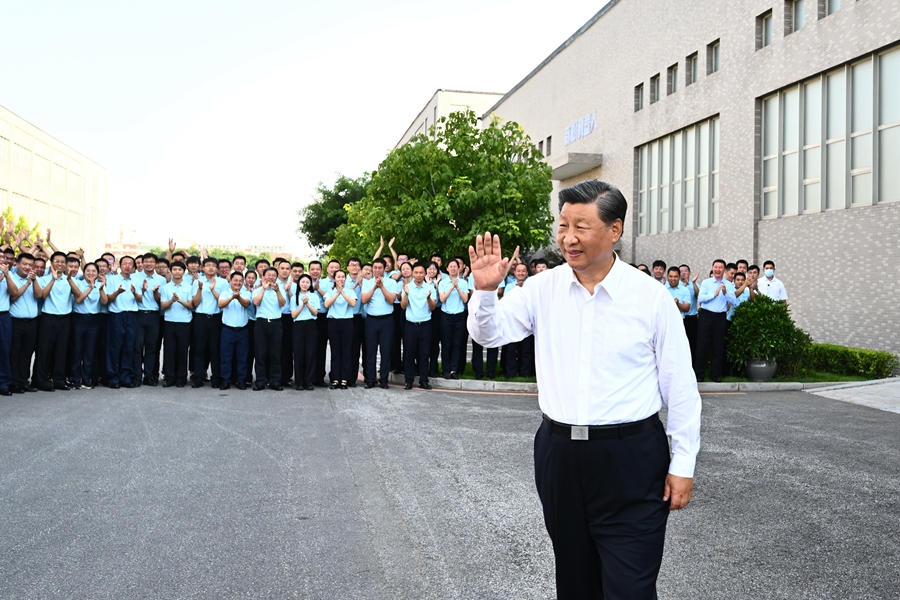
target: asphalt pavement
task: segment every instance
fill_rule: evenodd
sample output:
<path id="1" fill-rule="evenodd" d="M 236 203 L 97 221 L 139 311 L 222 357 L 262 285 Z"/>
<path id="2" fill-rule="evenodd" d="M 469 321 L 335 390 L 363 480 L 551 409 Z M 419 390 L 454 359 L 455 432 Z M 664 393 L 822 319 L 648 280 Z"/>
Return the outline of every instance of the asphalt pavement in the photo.
<path id="1" fill-rule="evenodd" d="M 536 396 L 391 389 L 297 392 L 143 388 L 132 390 L 99 390 L 28 394 L 0 400 L 0 598 L 410 598 L 554 598 L 554 561 L 533 483 L 532 440 L 540 419 Z M 900 598 L 900 414 L 799 392 L 704 395 L 703 445 L 698 462 L 694 499 L 687 509 L 672 514 L 659 586 L 661 598 L 853 598 Z"/>

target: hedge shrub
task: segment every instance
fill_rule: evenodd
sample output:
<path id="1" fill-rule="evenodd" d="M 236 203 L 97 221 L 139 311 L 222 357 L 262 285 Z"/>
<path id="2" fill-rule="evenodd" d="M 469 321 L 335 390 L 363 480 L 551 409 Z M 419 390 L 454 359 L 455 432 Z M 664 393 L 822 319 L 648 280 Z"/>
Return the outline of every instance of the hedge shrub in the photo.
<path id="1" fill-rule="evenodd" d="M 898 358 L 891 352 L 849 347 L 830 344 L 813 343 L 808 347 L 804 362 L 806 367 L 812 370 L 847 375 L 857 375 L 872 379 L 882 379 L 890 376 L 894 370 L 898 368 Z"/>

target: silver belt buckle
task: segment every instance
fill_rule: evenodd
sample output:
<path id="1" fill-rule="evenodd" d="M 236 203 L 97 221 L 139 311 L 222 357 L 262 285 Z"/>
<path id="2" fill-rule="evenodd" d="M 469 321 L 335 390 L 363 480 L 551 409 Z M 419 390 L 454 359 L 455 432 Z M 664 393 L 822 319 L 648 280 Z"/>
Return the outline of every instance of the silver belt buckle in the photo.
<path id="1" fill-rule="evenodd" d="M 571 426 L 571 440 L 589 440 L 589 432 L 587 426 Z"/>

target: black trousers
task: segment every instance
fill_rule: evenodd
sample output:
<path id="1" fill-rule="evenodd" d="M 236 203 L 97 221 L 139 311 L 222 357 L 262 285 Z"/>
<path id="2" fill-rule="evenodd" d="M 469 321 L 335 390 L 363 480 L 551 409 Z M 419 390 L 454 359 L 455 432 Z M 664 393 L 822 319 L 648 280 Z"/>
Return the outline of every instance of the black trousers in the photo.
<path id="1" fill-rule="evenodd" d="M 438 360 L 439 356 L 443 360 L 442 351 L 443 344 L 442 335 L 442 319 L 443 311 L 439 305 L 431 314 L 431 321 L 432 327 L 430 344 L 429 359 L 430 370 L 429 371 L 430 376 L 438 376 Z M 448 373 L 453 368 L 447 368 L 448 366 L 446 362 L 443 371 Z"/>
<path id="2" fill-rule="evenodd" d="M 393 318 L 394 330 L 392 351 L 391 358 L 391 363 L 398 373 L 402 370 L 404 365 L 403 354 L 404 334 L 406 321 L 405 316 L 405 311 L 401 308 L 399 303 L 395 303 L 394 306 Z"/>
<path id="3" fill-rule="evenodd" d="M 158 331 L 157 342 L 154 355 L 156 360 L 156 370 L 152 376 L 157 379 L 163 371 L 163 365 L 158 364 L 160 363 L 159 358 L 161 354 L 162 346 L 164 338 L 165 326 L 165 322 L 164 315 L 160 314 L 158 317 Z"/>
<path id="4" fill-rule="evenodd" d="M 106 381 L 106 356 L 107 336 L 109 317 L 109 313 L 98 313 L 96 322 L 97 324 L 97 338 L 91 372 L 91 381 L 93 385 Z"/>
<path id="5" fill-rule="evenodd" d="M 487 358 L 486 373 L 484 369 L 484 348 L 472 339 L 472 365 L 475 375 L 480 378 L 486 376 L 492 379 L 496 376 L 496 371 L 499 353 L 499 348 L 487 348 Z"/>
<path id="6" fill-rule="evenodd" d="M 223 383 L 242 383 L 246 381 L 246 363 L 245 358 L 248 352 L 249 340 L 249 331 L 246 325 L 239 328 L 231 327 L 223 324 L 222 329 L 220 354 L 221 362 L 220 372 Z"/>
<path id="7" fill-rule="evenodd" d="M 462 364 L 464 370 L 465 358 L 460 361 L 460 354 L 465 351 L 462 345 L 465 333 L 465 326 L 464 313 L 452 314 L 442 312 L 441 326 L 442 330 L 441 353 L 443 375 L 446 376 L 452 372 L 461 373 L 459 365 Z"/>
<path id="8" fill-rule="evenodd" d="M 190 322 L 184 323 L 166 321 L 164 329 L 165 342 L 164 347 L 164 372 L 166 381 L 177 384 L 185 384 L 187 380 L 189 359 L 188 350 L 192 330 Z"/>
<path id="9" fill-rule="evenodd" d="M 413 383 L 417 369 L 420 383 L 427 383 L 429 375 L 429 362 L 430 340 L 432 326 L 430 320 L 420 323 L 406 322 L 404 329 L 404 367 L 406 383 Z"/>
<path id="10" fill-rule="evenodd" d="M 364 374 L 367 383 L 375 382 L 376 376 L 380 375 L 379 382 L 387 382 L 391 370 L 394 329 L 393 313 L 382 316 L 366 316 L 365 323 L 366 347 L 366 366 L 364 370 Z M 376 369 L 377 355 L 380 351 L 381 359 L 380 372 Z"/>
<path id="11" fill-rule="evenodd" d="M 460 347 L 459 362 L 458 362 L 455 370 L 459 373 L 464 373 L 466 370 L 467 356 L 468 338 L 467 323 L 468 313 L 465 309 L 462 314 L 462 332 L 460 342 Z"/>
<path id="12" fill-rule="evenodd" d="M 255 367 L 256 377 L 255 386 L 260 387 L 270 384 L 275 385 L 280 384 L 281 378 L 282 323 L 280 318 L 270 320 L 257 317 L 254 334 L 255 354 Z"/>
<path id="13" fill-rule="evenodd" d="M 345 319 L 329 318 L 328 323 L 329 339 L 331 347 L 331 369 L 329 375 L 331 381 L 340 381 L 355 382 L 358 376 L 358 367 L 352 364 L 353 318 Z"/>
<path id="14" fill-rule="evenodd" d="M 77 385 L 89 385 L 92 380 L 92 369 L 99 331 L 99 314 L 85 314 L 73 313 L 72 318 L 72 325 L 70 331 L 70 337 L 73 341 L 73 348 L 70 371 L 73 382 Z"/>
<path id="15" fill-rule="evenodd" d="M 725 312 L 717 313 L 701 309 L 699 316 L 697 342 L 697 354 L 693 364 L 696 377 L 700 382 L 704 379 L 707 360 L 710 350 L 712 354 L 711 358 L 710 375 L 711 379 L 716 380 L 721 379 L 725 355 L 725 340 L 728 323 Z"/>
<path id="16" fill-rule="evenodd" d="M 324 381 L 326 374 L 326 357 L 328 341 L 328 329 L 327 314 L 322 314 L 321 310 L 316 319 L 317 329 L 316 364 L 314 374 L 314 384 L 320 384 Z"/>
<path id="17" fill-rule="evenodd" d="M 353 378 L 354 382 L 357 379 L 360 366 L 362 363 L 364 374 L 364 379 L 368 380 L 368 376 L 365 373 L 365 359 L 366 353 L 365 330 L 365 319 L 362 314 L 355 314 L 353 317 L 353 339 L 351 349 L 351 361 L 357 370 L 357 376 Z"/>
<path id="18" fill-rule="evenodd" d="M 282 386 L 286 386 L 294 374 L 293 357 L 293 345 L 292 336 L 293 320 L 290 313 L 282 314 L 281 320 L 282 324 L 281 369 L 281 376 L 280 381 Z"/>
<path id="19" fill-rule="evenodd" d="M 70 314 L 62 315 L 55 315 L 46 313 L 39 316 L 39 329 L 37 347 L 37 354 L 33 377 L 34 384 L 42 387 L 57 385 L 65 384 L 67 366 L 66 362 L 71 318 Z"/>
<path id="20" fill-rule="evenodd" d="M 690 316 L 685 316 L 683 320 L 686 334 L 689 342 L 692 359 L 692 364 L 697 355 L 698 320 L 699 319 L 698 315 L 692 315 Z"/>
<path id="21" fill-rule="evenodd" d="M 314 319 L 294 321 L 292 328 L 292 335 L 295 385 L 307 387 L 312 385 L 316 366 L 317 328 L 317 321 Z"/>
<path id="22" fill-rule="evenodd" d="M 155 311 L 146 311 L 140 310 L 137 315 L 137 324 L 135 336 L 134 358 L 133 369 L 138 380 L 145 378 L 156 379 L 158 372 L 158 352 L 157 345 L 160 336 L 159 323 L 159 314 Z"/>
<path id="23" fill-rule="evenodd" d="M 666 435 L 661 422 L 648 431 L 620 439 L 598 440 L 572 440 L 564 435 L 552 434 L 544 421 L 537 431 L 534 444 L 535 482 L 542 505 L 546 528 L 551 538 L 555 554 L 557 594 L 560 599 L 603 598 L 607 600 L 656 600 L 656 582 L 662 558 L 669 503 L 662 500 L 669 463 L 669 450 Z"/>
<path id="24" fill-rule="evenodd" d="M 246 363 L 245 369 L 246 377 L 246 383 L 248 384 L 252 383 L 253 375 L 253 369 L 255 354 L 255 319 L 248 320 L 248 351 L 245 359 Z M 238 356 L 238 360 L 242 360 L 242 358 Z"/>
<path id="25" fill-rule="evenodd" d="M 12 371 L 10 361 L 10 349 L 12 334 L 12 327 L 11 318 L 8 311 L 2 311 L 0 314 L 0 391 L 8 391 L 12 385 Z"/>
<path id="26" fill-rule="evenodd" d="M 194 371 L 193 376 L 195 380 L 203 380 L 207 374 L 207 370 L 211 367 L 212 375 L 209 380 L 214 387 L 221 385 L 221 366 L 220 357 L 222 324 L 221 319 L 221 313 L 211 315 L 199 313 L 195 313 L 192 320 L 192 330 L 191 347 Z"/>
<path id="27" fill-rule="evenodd" d="M 18 388 L 24 388 L 29 385 L 28 381 L 31 375 L 31 358 L 34 354 L 34 350 L 37 345 L 38 327 L 37 317 L 29 319 L 19 319 L 12 316 L 12 338 L 9 345 L 9 363 L 12 370 L 12 384 Z"/>

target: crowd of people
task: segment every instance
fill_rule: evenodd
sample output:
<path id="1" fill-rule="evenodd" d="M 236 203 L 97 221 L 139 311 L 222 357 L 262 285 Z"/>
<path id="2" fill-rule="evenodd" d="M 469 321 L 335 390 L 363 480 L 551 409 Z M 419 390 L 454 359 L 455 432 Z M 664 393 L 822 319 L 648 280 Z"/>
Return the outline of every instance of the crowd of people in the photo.
<path id="1" fill-rule="evenodd" d="M 474 284 L 464 256 L 446 260 L 438 253 L 423 262 L 394 250 L 393 241 L 380 245 L 370 260 L 294 262 L 279 258 L 247 264 L 245 256 L 219 257 L 188 255 L 170 240 L 167 255 L 116 256 L 107 252 L 94 261 L 86 261 L 82 251 L 62 252 L 48 238 L 16 236 L 1 227 L 3 242 L 0 264 L 0 394 L 110 387 L 162 386 L 273 389 L 313 390 L 316 386 L 345 389 L 356 385 L 361 364 L 365 388 L 388 387 L 389 373 L 404 374 L 405 387 L 431 388 L 430 378 L 458 379 L 467 367 L 466 305 Z M 766 261 L 762 279 L 757 265 L 716 261 L 708 278 L 699 283 L 689 266 L 669 267 L 662 261 L 635 266 L 667 287 L 683 317 L 698 382 L 704 380 L 708 356 L 712 354 L 710 378 L 719 382 L 723 373 L 726 331 L 735 307 L 761 293 L 786 302 L 784 286 L 774 275 L 774 263 Z M 502 377 L 534 377 L 534 336 L 499 348 L 483 348 L 473 340 L 471 364 L 476 379 Z M 515 251 L 505 282 L 498 290 L 501 301 L 551 265 L 543 258 L 522 262 Z M 330 346 L 330 370 L 326 373 L 326 357 Z"/>

